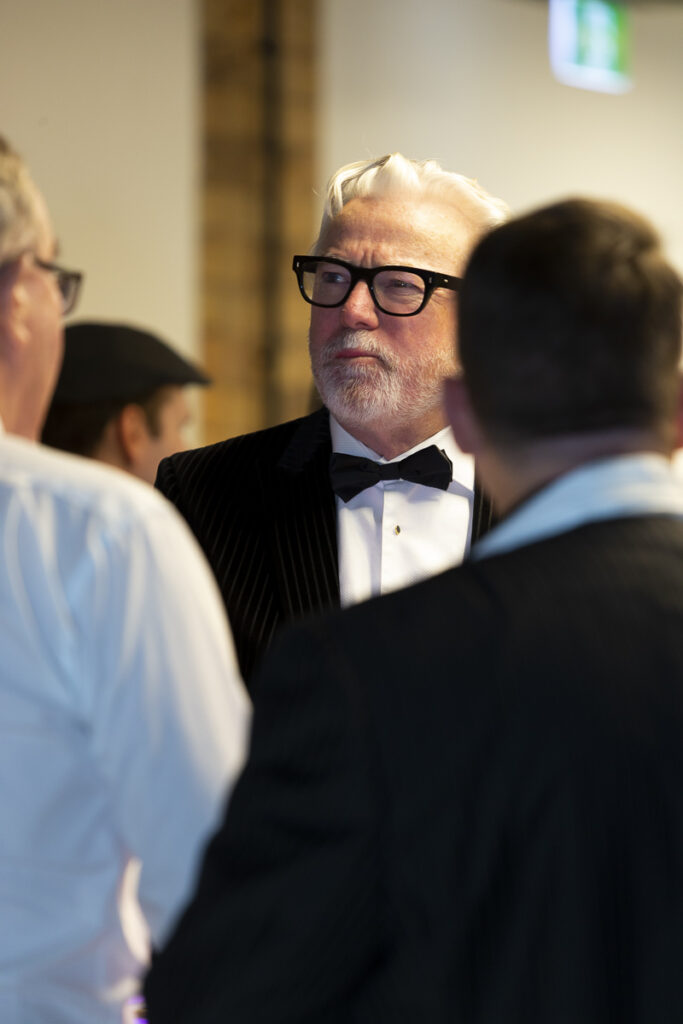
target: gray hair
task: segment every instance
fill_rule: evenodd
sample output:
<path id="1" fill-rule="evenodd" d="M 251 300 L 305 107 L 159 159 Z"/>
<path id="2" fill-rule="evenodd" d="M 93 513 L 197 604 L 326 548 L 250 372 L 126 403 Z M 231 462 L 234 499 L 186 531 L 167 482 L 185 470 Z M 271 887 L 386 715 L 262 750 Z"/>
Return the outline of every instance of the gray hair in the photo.
<path id="1" fill-rule="evenodd" d="M 38 235 L 37 189 L 22 159 L 11 147 L 5 138 L 0 135 L 0 263 L 8 261 L 36 244 Z"/>
<path id="2" fill-rule="evenodd" d="M 493 197 L 474 180 L 457 173 L 444 170 L 436 160 L 416 161 L 395 153 L 373 160 L 356 162 L 345 165 L 333 174 L 328 183 L 325 203 L 319 235 L 312 248 L 312 253 L 317 253 L 330 222 L 338 215 L 347 203 L 356 198 L 381 198 L 394 195 L 440 199 L 455 206 L 462 217 L 468 221 L 475 234 L 481 234 L 506 220 L 510 210 L 503 200 Z"/>

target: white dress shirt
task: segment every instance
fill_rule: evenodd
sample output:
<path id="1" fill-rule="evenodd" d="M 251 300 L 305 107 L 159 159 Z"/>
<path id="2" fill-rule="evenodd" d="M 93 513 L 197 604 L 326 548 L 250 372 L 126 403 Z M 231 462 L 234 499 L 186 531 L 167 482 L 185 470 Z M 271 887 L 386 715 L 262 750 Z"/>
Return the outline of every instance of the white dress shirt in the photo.
<path id="1" fill-rule="evenodd" d="M 0 787 L 0 1022 L 13 1024 L 120 1024 L 122 999 L 136 986 L 140 966 L 123 937 L 117 898 L 125 867 L 133 854 L 142 860 L 138 897 L 155 944 L 162 943 L 192 887 L 202 845 L 219 820 L 224 797 L 244 760 L 250 706 L 242 685 L 218 590 L 192 535 L 171 505 L 150 487 L 125 474 L 3 433 L 0 423 Z"/>
<path id="2" fill-rule="evenodd" d="M 461 562 L 469 548 L 474 487 L 473 459 L 459 450 L 448 427 L 392 460 L 386 460 L 353 437 L 330 415 L 332 451 L 369 458 L 381 464 L 400 460 L 432 444 L 445 451 L 453 464 L 453 480 L 447 491 L 405 481 L 381 481 L 361 492 L 347 503 L 336 497 L 341 606 L 345 607 L 377 595 L 401 588 L 435 574 Z"/>
<path id="3" fill-rule="evenodd" d="M 604 519 L 653 514 L 683 515 L 683 481 L 668 459 L 655 453 L 637 453 L 593 461 L 563 475 L 523 503 L 496 527 L 473 546 L 470 558 L 479 559 L 517 548 L 541 539 L 569 531 L 586 523 Z"/>

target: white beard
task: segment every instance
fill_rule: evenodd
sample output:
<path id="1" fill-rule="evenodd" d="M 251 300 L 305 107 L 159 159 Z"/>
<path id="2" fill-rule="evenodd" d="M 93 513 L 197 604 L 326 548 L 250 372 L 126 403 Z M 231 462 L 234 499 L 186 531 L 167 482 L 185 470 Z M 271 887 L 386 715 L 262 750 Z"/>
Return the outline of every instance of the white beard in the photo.
<path id="1" fill-rule="evenodd" d="M 387 425 L 407 423 L 426 415 L 441 405 L 444 379 L 456 372 L 455 354 L 443 352 L 421 358 L 417 355 L 406 366 L 375 341 L 374 332 L 349 330 L 340 333 L 314 354 L 309 343 L 313 375 L 322 400 L 339 422 L 348 429 L 386 420 Z M 347 348 L 359 349 L 376 358 L 363 363 L 335 358 L 337 352 Z"/>

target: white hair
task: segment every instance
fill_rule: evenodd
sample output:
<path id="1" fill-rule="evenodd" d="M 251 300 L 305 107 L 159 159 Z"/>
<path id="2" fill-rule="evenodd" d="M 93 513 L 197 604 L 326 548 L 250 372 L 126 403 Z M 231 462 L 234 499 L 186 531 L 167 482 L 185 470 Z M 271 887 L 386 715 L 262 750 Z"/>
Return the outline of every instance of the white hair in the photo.
<path id="1" fill-rule="evenodd" d="M 0 264 L 10 260 L 36 245 L 39 232 L 38 192 L 35 185 L 24 162 L 4 138 L 0 135 Z"/>
<path id="2" fill-rule="evenodd" d="M 394 195 L 439 199 L 456 207 L 460 215 L 470 223 L 475 234 L 481 234 L 507 219 L 510 209 L 503 200 L 493 197 L 474 180 L 457 173 L 444 170 L 436 160 L 417 161 L 409 159 L 397 152 L 374 160 L 356 162 L 345 165 L 333 174 L 328 183 L 325 204 L 319 234 L 312 248 L 312 253 L 317 253 L 329 224 L 353 198 L 382 198 Z"/>

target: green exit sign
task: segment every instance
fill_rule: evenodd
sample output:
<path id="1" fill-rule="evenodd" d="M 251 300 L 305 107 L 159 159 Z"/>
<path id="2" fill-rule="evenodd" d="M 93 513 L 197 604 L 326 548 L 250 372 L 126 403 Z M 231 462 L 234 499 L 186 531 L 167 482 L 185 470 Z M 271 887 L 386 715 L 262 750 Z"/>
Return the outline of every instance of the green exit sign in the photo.
<path id="1" fill-rule="evenodd" d="M 631 88 L 630 65 L 630 19 L 625 4 L 606 0 L 550 0 L 549 13 L 549 43 L 551 67 L 556 78 L 564 84 L 603 92 L 620 93 Z"/>

